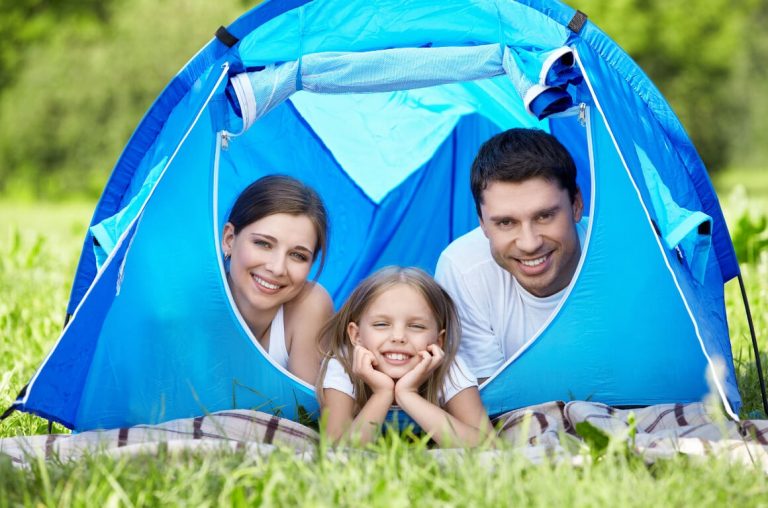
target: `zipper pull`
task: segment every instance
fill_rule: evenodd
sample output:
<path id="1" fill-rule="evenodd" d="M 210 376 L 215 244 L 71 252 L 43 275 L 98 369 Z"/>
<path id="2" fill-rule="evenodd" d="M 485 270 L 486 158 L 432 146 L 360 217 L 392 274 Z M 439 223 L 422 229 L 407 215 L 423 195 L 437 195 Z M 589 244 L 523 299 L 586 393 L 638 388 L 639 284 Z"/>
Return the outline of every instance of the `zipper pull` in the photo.
<path id="1" fill-rule="evenodd" d="M 222 131 L 221 138 L 221 147 L 224 151 L 228 150 L 229 144 L 229 133 L 226 131 Z"/>
<path id="2" fill-rule="evenodd" d="M 578 119 L 579 122 L 582 127 L 586 127 L 586 105 L 583 101 L 579 106 L 579 110 Z"/>

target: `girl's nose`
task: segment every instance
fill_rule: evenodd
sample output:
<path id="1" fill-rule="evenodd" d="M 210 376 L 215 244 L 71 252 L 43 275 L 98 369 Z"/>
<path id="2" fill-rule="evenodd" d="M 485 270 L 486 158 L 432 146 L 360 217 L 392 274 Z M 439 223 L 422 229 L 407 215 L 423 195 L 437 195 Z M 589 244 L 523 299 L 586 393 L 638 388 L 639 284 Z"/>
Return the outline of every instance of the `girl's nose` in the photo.
<path id="1" fill-rule="evenodd" d="M 404 343 L 406 342 L 405 335 L 405 331 L 399 327 L 394 327 L 392 331 L 391 341 L 400 343 Z"/>

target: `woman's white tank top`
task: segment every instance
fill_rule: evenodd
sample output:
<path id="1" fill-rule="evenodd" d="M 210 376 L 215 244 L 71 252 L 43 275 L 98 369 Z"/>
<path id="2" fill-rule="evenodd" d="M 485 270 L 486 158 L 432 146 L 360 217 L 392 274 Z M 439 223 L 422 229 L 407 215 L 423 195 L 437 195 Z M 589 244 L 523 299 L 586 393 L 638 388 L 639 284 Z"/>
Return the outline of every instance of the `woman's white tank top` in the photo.
<path id="1" fill-rule="evenodd" d="M 289 357 L 286 345 L 285 335 L 284 316 L 283 305 L 278 310 L 270 326 L 269 349 L 268 353 L 272 360 L 276 363 L 287 369 Z"/>

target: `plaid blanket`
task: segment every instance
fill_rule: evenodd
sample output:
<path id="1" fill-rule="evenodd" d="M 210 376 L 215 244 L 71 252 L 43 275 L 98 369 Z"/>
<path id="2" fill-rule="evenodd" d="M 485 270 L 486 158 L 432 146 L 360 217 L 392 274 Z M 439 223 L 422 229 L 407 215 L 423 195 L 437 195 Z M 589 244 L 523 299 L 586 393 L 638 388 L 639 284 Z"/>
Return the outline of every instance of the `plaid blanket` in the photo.
<path id="1" fill-rule="evenodd" d="M 579 441 L 580 437 L 576 430 L 578 423 L 586 422 L 610 438 L 630 444 L 631 448 L 648 462 L 678 454 L 701 456 L 718 455 L 746 464 L 754 464 L 768 473 L 768 420 L 745 420 L 737 422 L 726 418 L 719 410 L 709 408 L 703 403 L 675 404 L 663 404 L 628 410 L 621 410 L 599 403 L 580 401 L 568 402 L 554 401 L 513 411 L 494 420 L 501 437 L 519 447 L 527 448 L 525 455 L 534 458 L 569 455 L 564 441 Z"/>
<path id="2" fill-rule="evenodd" d="M 175 420 L 155 425 L 139 425 L 127 428 L 89 431 L 76 434 L 56 434 L 16 437 L 0 439 L 0 454 L 8 455 L 14 464 L 22 466 L 40 458 L 66 461 L 76 459 L 88 454 L 101 453 L 117 456 L 143 453 L 178 452 L 189 450 L 229 450 L 250 453 L 269 454 L 277 446 L 294 449 L 298 455 L 312 454 L 319 439 L 317 432 L 298 423 L 262 412 L 246 410 L 227 410 L 200 417 Z"/>
<path id="3" fill-rule="evenodd" d="M 710 410 L 702 403 L 658 405 L 630 410 L 620 410 L 599 403 L 579 401 L 565 403 L 557 401 L 524 408 L 507 413 L 494 420 L 500 437 L 511 445 L 512 450 L 536 462 L 555 459 L 569 460 L 577 464 L 585 457 L 572 451 L 580 446 L 580 438 L 575 428 L 583 421 L 619 442 L 626 442 L 648 462 L 682 453 L 689 455 L 723 455 L 734 461 L 757 465 L 768 473 L 768 420 L 749 420 L 738 422 L 725 419 L 718 410 Z M 262 455 L 271 453 L 277 446 L 294 450 L 298 458 L 308 459 L 314 456 L 320 438 L 316 431 L 295 422 L 257 411 L 229 410 L 195 418 L 181 419 L 155 425 L 140 425 L 128 428 L 67 434 L 24 436 L 0 439 L 0 453 L 8 455 L 14 464 L 22 467 L 34 460 L 54 458 L 63 461 L 76 459 L 86 454 L 103 453 L 118 456 L 142 453 L 176 452 L 190 450 L 229 450 Z M 434 455 L 444 456 L 455 451 L 433 450 Z M 506 453 L 506 450 L 489 450 L 489 454 Z"/>

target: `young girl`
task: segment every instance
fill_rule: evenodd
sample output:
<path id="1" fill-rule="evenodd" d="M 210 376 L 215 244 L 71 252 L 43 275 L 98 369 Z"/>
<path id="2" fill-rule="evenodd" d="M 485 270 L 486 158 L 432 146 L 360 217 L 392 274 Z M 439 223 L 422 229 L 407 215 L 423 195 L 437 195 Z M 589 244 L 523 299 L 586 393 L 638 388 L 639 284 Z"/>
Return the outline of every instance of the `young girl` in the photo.
<path id="1" fill-rule="evenodd" d="M 328 353 L 321 369 L 318 392 L 321 407 L 326 415 L 326 431 L 335 442 L 343 438 L 358 440 L 363 444 L 371 441 L 384 421 L 391 406 L 395 404 L 408 415 L 441 446 L 473 446 L 486 439 L 491 427 L 480 398 L 475 378 L 456 355 L 460 333 L 456 312 L 450 297 L 428 274 L 416 268 L 387 267 L 373 274 L 360 283 L 337 314 L 328 322 L 322 334 Z"/>
<path id="2" fill-rule="evenodd" d="M 274 361 L 308 383 L 316 383 L 321 358 L 316 346 L 316 339 L 322 326 L 332 316 L 333 306 L 329 295 L 319 284 L 307 280 L 313 263 L 322 251 L 320 269 L 325 259 L 327 231 L 327 214 L 323 203 L 315 190 L 288 176 L 273 175 L 259 179 L 246 188 L 236 200 L 222 234 L 222 251 L 228 267 L 227 279 L 236 307 L 251 331 L 253 336 Z"/>

